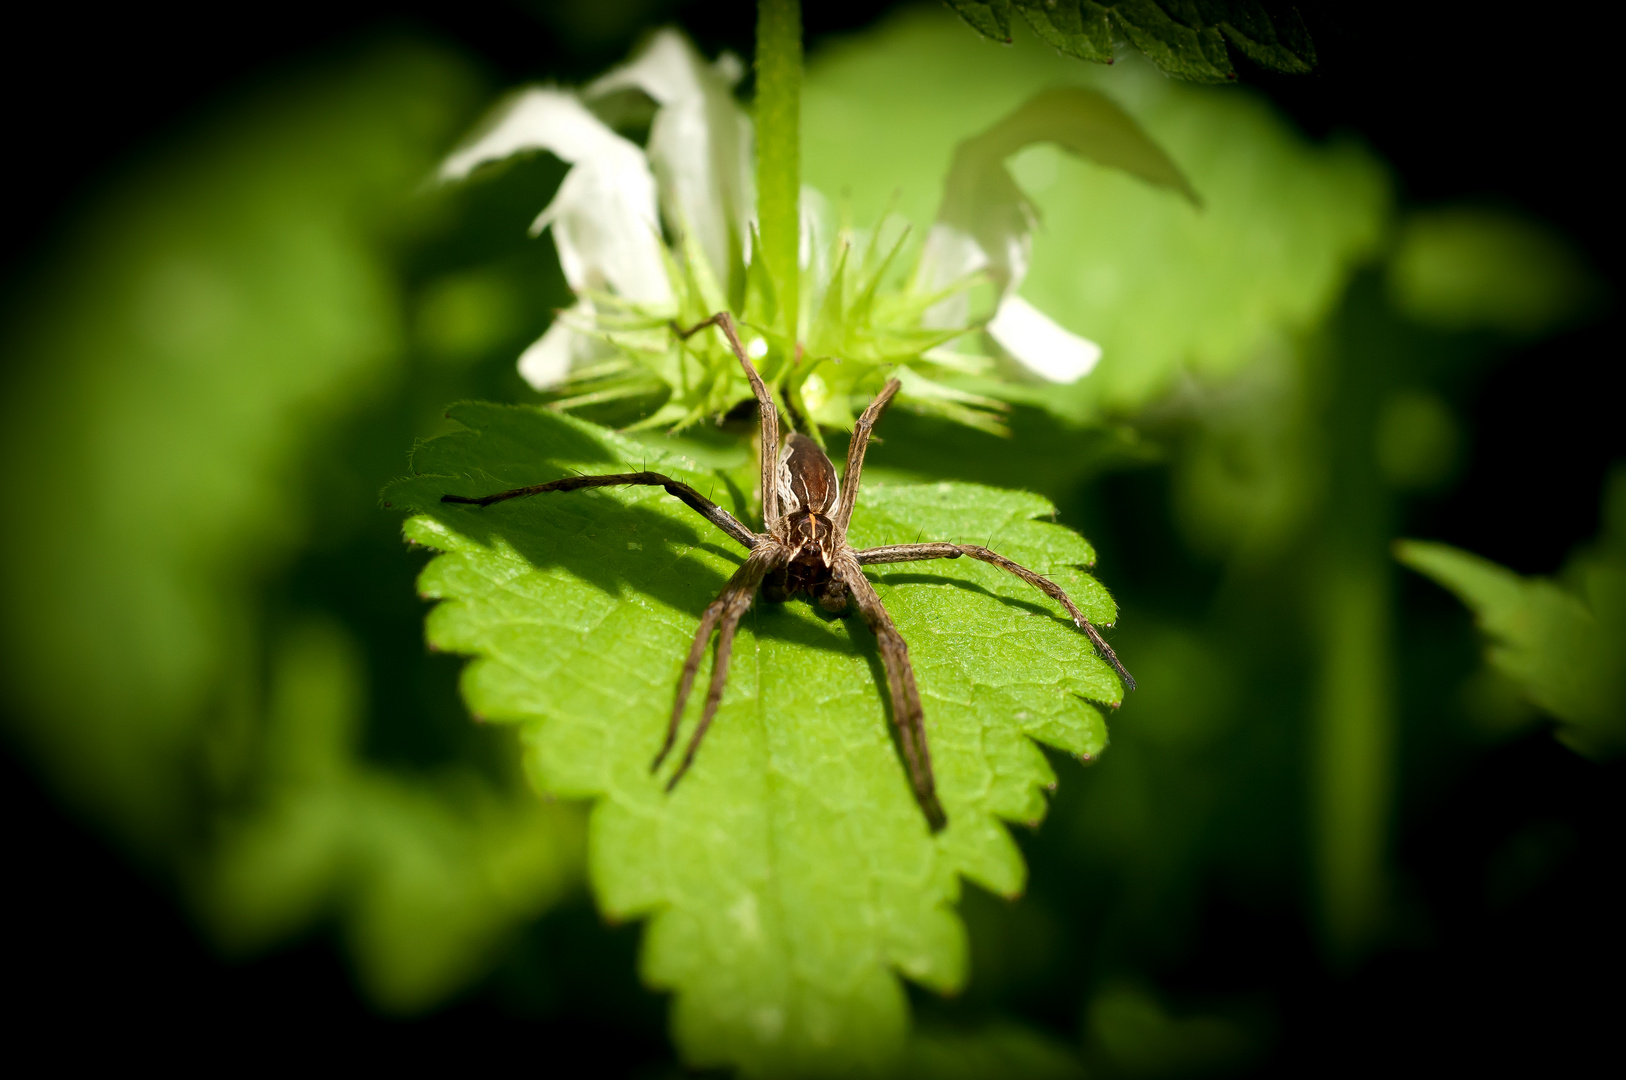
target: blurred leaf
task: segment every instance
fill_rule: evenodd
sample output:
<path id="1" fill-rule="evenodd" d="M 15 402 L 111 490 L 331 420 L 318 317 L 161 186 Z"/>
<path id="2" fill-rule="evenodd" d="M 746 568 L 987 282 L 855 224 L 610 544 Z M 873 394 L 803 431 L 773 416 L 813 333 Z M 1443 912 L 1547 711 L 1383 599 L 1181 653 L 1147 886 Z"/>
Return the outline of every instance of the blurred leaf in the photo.
<path id="1" fill-rule="evenodd" d="M 1019 11 L 1040 38 L 1070 56 L 1102 63 L 1113 63 L 1112 34 L 1115 29 L 1165 73 L 1198 82 L 1223 82 L 1236 79 L 1225 44 L 1226 37 L 1259 65 L 1290 73 L 1306 73 L 1316 65 L 1315 52 L 1301 18 L 1293 7 L 1277 5 L 1275 12 L 1254 0 L 947 0 L 964 21 L 986 37 L 1008 44 L 1012 39 L 1012 9 Z"/>
<path id="2" fill-rule="evenodd" d="M 1263 102 L 1239 91 L 1206 89 L 1172 82 L 1132 59 L 1107 68 L 1076 64 L 1017 29 L 1013 48 L 996 48 L 965 32 L 948 13 L 917 10 L 899 14 L 863 37 L 831 45 L 812 56 L 804 89 L 804 158 L 807 183 L 843 195 L 853 221 L 874 221 L 891 209 L 917 223 L 931 220 L 957 144 L 971 131 L 984 130 L 1039 91 L 1058 86 L 1086 86 L 1109 96 L 1162 148 L 1203 199 L 1202 210 L 1140 181 L 1080 160 L 1052 146 L 1033 146 L 1011 157 L 1007 168 L 1042 219 L 1023 296 L 1071 331 L 1101 345 L 1104 356 L 1095 371 L 1071 386 L 1045 388 L 1045 406 L 1077 422 L 1138 411 L 1190 374 L 1211 378 L 1231 375 L 1288 336 L 1318 324 L 1341 294 L 1355 265 L 1376 250 L 1387 225 L 1389 182 L 1378 162 L 1353 143 L 1311 146 Z M 961 388 L 997 397 L 987 386 L 967 377 Z"/>
<path id="3" fill-rule="evenodd" d="M 367 703 L 358 646 L 340 626 L 311 621 L 286 635 L 273 672 L 260 792 L 253 806 L 225 817 L 202 895 L 217 938 L 233 952 L 258 950 L 293 935 L 331 910 L 338 914 L 368 997 L 392 1012 L 411 1013 L 439 1003 L 488 969 L 499 946 L 516 926 L 546 910 L 581 880 L 585 833 L 576 807 L 542 803 L 528 791 L 500 792 L 473 771 L 449 771 L 436 777 L 410 777 L 358 762 L 361 711 Z"/>
<path id="4" fill-rule="evenodd" d="M 417 303 L 415 335 L 430 358 L 452 367 L 465 367 L 524 330 L 525 307 L 531 298 L 520 295 L 512 275 L 485 269 L 447 274 L 428 284 Z"/>
<path id="5" fill-rule="evenodd" d="M 497 942 L 580 880 L 584 831 L 580 813 L 539 804 L 522 780 L 476 774 L 472 762 L 422 775 L 368 762 L 360 744 L 364 719 L 394 730 L 413 719 L 381 712 L 368 693 L 402 672 L 367 672 L 355 634 L 323 619 L 284 634 L 293 564 L 316 546 L 342 548 L 373 508 L 374 479 L 352 458 L 371 424 L 401 440 L 386 416 L 405 373 L 397 243 L 439 209 L 423 198 L 422 181 L 475 100 L 478 80 L 463 60 L 438 49 L 397 42 L 347 51 L 216 106 L 216 112 L 121 178 L 77 224 L 27 300 L 8 313 L 4 448 L 17 505 L 35 507 L 34 528 L 9 528 L 1 541 L 7 705 L 19 738 L 66 797 L 182 891 L 223 947 L 238 953 L 271 946 L 333 914 L 343 923 L 365 990 L 392 1010 L 424 1009 L 483 974 Z M 459 364 L 488 341 L 511 284 L 478 275 L 449 278 L 429 290 L 420 331 L 433 358 Z"/>
<path id="6" fill-rule="evenodd" d="M 1088 1043 L 1119 1073 L 1134 1076 L 1178 1076 L 1234 1072 L 1257 1054 L 1261 1040 L 1256 1033 L 1235 1020 L 1212 1015 L 1172 1016 L 1152 994 L 1129 986 L 1109 987 L 1096 995 L 1088 1006 L 1086 1022 Z"/>
<path id="7" fill-rule="evenodd" d="M 950 827 L 934 838 L 912 798 L 887 723 L 878 654 L 859 622 L 818 617 L 806 604 L 756 605 L 742 626 L 722 707 L 691 772 L 669 797 L 649 770 L 698 616 L 743 556 L 658 488 L 575 493 L 475 509 L 439 503 L 440 494 L 488 492 L 575 470 L 601 474 L 636 465 L 665 470 L 734 505 L 748 477 L 700 473 L 680 460 L 554 412 L 464 404 L 451 413 L 471 430 L 427 442 L 414 454 L 415 477 L 395 484 L 387 497 L 414 512 L 406 535 L 445 552 L 423 572 L 421 591 L 442 601 L 428 619 L 434 646 L 476 657 L 462 680 L 470 706 L 481 718 L 522 723 L 535 782 L 559 796 L 594 799 L 590 872 L 602 908 L 612 919 L 651 916 L 641 968 L 650 984 L 675 990 L 675 1036 L 692 1065 L 732 1064 L 753 1075 L 880 1069 L 902 1052 L 908 1006 L 894 971 L 943 993 L 966 981 L 964 932 L 952 909 L 963 875 L 1007 896 L 1022 890 L 1026 870 L 1003 821 L 1038 822 L 1054 775 L 1031 739 L 1092 757 L 1106 745 L 1100 702 L 1120 701 L 1119 683 L 1068 622 L 1019 581 L 981 564 L 941 563 L 875 574 L 877 588 L 909 643 L 924 697 L 935 771 Z M 851 536 L 857 545 L 939 538 L 986 542 L 1059 581 L 1094 620 L 1111 623 L 1115 607 L 1103 588 L 1079 569 L 1094 553 L 1077 535 L 1043 521 L 1053 509 L 1039 497 L 945 482 L 925 487 L 866 485 Z"/>
<path id="8" fill-rule="evenodd" d="M 1610 757 L 1626 749 L 1626 470 L 1616 469 L 1607 494 L 1606 517 L 1610 527 L 1598 545 L 1573 557 L 1560 581 L 1524 577 L 1485 559 L 1442 544 L 1401 540 L 1395 550 L 1400 561 L 1451 590 L 1474 612 L 1478 624 L 1489 640 L 1485 657 L 1496 670 L 1516 683 L 1533 703 L 1560 722 L 1559 739 L 1588 757 Z"/>
<path id="9" fill-rule="evenodd" d="M 928 1027 L 913 1034 L 896 1075 L 937 1080 L 984 1080 L 995 1077 L 1005 1080 L 1081 1080 L 1086 1073 L 1075 1049 L 1028 1028 L 1008 1023 L 994 1023 L 973 1031 Z"/>
<path id="10" fill-rule="evenodd" d="M 1575 249 L 1563 238 L 1536 222 L 1507 213 L 1468 207 L 1455 207 L 1416 213 L 1405 221 L 1389 269 L 1389 291 L 1396 306 L 1417 321 L 1449 330 L 1489 329 L 1523 337 L 1551 332 L 1581 316 L 1599 301 L 1600 285 Z"/>
<path id="11" fill-rule="evenodd" d="M 7 530 L 0 565 L 7 622 L 7 681 L 33 747 L 60 784 L 128 837 L 158 847 L 176 837 L 189 784 L 177 772 L 195 764 L 197 738 L 232 740 L 251 723 L 255 582 L 296 548 L 310 531 L 299 486 L 302 460 L 342 417 L 395 381 L 400 317 L 391 272 L 380 256 L 383 228 L 421 181 L 473 87 L 466 69 L 441 53 L 395 47 L 349 59 L 342 73 L 315 75 L 233 109 L 121 186 L 79 225 L 19 320 L 7 348 L 18 373 L 5 394 L 5 451 L 17 506 L 49 507 L 49 528 Z"/>
<path id="12" fill-rule="evenodd" d="M 1395 393 L 1385 402 L 1378 417 L 1375 448 L 1379 467 L 1390 484 L 1404 491 L 1434 488 L 1449 478 L 1455 467 L 1460 449 L 1461 435 L 1457 421 L 1450 408 L 1439 395 L 1427 391 L 1407 390 Z"/>

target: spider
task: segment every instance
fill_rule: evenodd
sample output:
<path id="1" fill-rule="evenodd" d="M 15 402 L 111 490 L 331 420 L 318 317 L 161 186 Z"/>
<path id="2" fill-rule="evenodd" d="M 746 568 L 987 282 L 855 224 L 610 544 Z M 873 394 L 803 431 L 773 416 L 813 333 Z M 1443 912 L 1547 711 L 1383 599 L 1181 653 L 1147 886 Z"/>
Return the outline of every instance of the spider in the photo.
<path id="1" fill-rule="evenodd" d="M 761 497 L 764 531 L 756 533 L 684 482 L 653 472 L 570 477 L 475 498 L 448 494 L 440 501 L 484 507 L 510 499 L 551 492 L 621 485 L 661 486 L 750 551 L 748 557 L 703 614 L 681 675 L 665 739 L 650 768 L 656 772 L 674 748 L 681 720 L 708 642 L 717 633 L 716 656 L 702 715 L 666 788 L 669 793 L 691 766 L 723 696 L 736 630 L 759 590 L 773 603 L 804 593 L 826 611 L 842 615 L 854 604 L 877 640 L 888 682 L 894 721 L 915 797 L 933 833 L 948 823 L 936 793 L 919 694 L 906 643 L 861 568 L 866 565 L 970 557 L 998 567 L 1026 581 L 1060 603 L 1129 690 L 1136 684 L 1103 637 L 1060 587 L 1039 574 L 983 546 L 929 542 L 856 549 L 846 540 L 872 428 L 901 385 L 890 379 L 857 420 L 840 482 L 830 459 L 811 437 L 792 432 L 780 446 L 778 413 L 766 386 L 743 349 L 732 317 L 723 311 L 683 331 L 675 322 L 672 329 L 684 340 L 708 326 L 720 329 L 743 368 L 760 407 Z"/>

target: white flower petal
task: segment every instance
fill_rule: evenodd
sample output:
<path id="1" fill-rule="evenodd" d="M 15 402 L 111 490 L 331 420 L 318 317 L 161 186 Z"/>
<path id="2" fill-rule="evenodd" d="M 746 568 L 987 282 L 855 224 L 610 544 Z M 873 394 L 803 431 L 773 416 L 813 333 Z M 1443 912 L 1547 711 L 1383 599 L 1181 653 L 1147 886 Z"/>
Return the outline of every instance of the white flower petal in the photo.
<path id="1" fill-rule="evenodd" d="M 635 160 L 618 155 L 612 160 L 585 160 L 568 173 L 553 200 L 533 224 L 533 233 L 552 226 L 562 271 L 574 292 L 609 289 L 633 301 L 657 305 L 669 304 L 672 299 L 654 207 L 654 183 L 640 151 Z"/>
<path id="2" fill-rule="evenodd" d="M 971 274 L 989 267 L 988 254 L 972 235 L 961 228 L 943 221 L 932 224 L 925 240 L 917 270 L 917 286 L 928 293 L 946 288 Z M 923 325 L 929 328 L 945 328 L 964 325 L 969 317 L 969 295 L 962 289 L 929 308 L 922 316 Z"/>
<path id="3" fill-rule="evenodd" d="M 692 231 L 716 278 L 726 283 L 731 267 L 742 262 L 755 205 L 751 123 L 732 96 L 729 64 L 707 65 L 687 39 L 675 30 L 659 32 L 637 57 L 592 83 L 584 93 L 589 99 L 628 87 L 644 91 L 660 106 L 650 128 L 648 156 L 660 181 L 662 207 L 673 231 Z"/>
<path id="4" fill-rule="evenodd" d="M 574 359 L 575 339 L 579 336 L 561 319 L 556 319 L 544 335 L 525 350 L 519 358 L 518 367 L 520 375 L 536 390 L 546 390 L 563 381 L 568 375 Z"/>
<path id="5" fill-rule="evenodd" d="M 550 87 L 525 91 L 500 108 L 495 119 L 479 137 L 447 158 L 440 170 L 442 180 L 463 178 L 481 163 L 528 150 L 546 150 L 572 165 L 553 200 L 533 224 L 533 233 L 552 225 L 562 269 L 571 288 L 579 293 L 587 289 L 611 290 L 633 301 L 661 305 L 671 303 L 670 284 L 663 259 L 657 218 L 655 181 L 642 149 L 609 129 L 571 93 Z"/>
<path id="6" fill-rule="evenodd" d="M 614 68 L 588 85 L 583 92 L 584 97 L 591 99 L 622 89 L 640 89 L 660 105 L 665 106 L 687 97 L 701 93 L 699 72 L 705 68 L 692 46 L 681 33 L 671 29 L 663 29 L 654 35 L 642 51 L 631 60 Z"/>
<path id="7" fill-rule="evenodd" d="M 521 376 L 536 390 L 547 390 L 564 381 L 575 367 L 599 358 L 610 351 L 604 343 L 577 330 L 578 325 L 591 325 L 595 313 L 590 303 L 584 300 L 557 315 L 548 330 L 522 353 L 518 365 Z"/>
<path id="8" fill-rule="evenodd" d="M 609 129 L 581 104 L 572 93 L 554 88 L 534 88 L 518 94 L 499 107 L 478 137 L 446 158 L 439 171 L 441 181 L 463 180 L 479 165 L 530 150 L 546 150 L 572 164 L 608 156 L 624 155 L 627 149 L 637 152 L 638 148 Z"/>
<path id="9" fill-rule="evenodd" d="M 1046 380 L 1058 383 L 1071 383 L 1087 374 L 1096 366 L 1102 354 L 1100 346 L 1063 328 L 1019 296 L 1013 294 L 1004 299 L 994 317 L 987 325 L 988 332 L 1013 358 Z"/>
<path id="10" fill-rule="evenodd" d="M 828 281 L 830 253 L 837 229 L 835 213 L 827 197 L 811 185 L 802 185 L 799 194 L 799 235 L 798 260 L 800 269 L 812 274 L 815 290 L 821 291 Z"/>

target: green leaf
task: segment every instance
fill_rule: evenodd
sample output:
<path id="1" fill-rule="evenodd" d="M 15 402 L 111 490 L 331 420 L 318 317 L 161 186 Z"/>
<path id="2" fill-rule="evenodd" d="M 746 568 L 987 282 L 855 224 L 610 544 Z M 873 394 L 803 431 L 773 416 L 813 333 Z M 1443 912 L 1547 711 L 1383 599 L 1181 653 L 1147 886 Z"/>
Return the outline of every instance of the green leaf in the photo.
<path id="1" fill-rule="evenodd" d="M 970 25 L 980 33 L 994 40 L 1007 43 L 1011 40 L 1011 12 L 1012 0 L 947 0 L 948 4 Z"/>
<path id="2" fill-rule="evenodd" d="M 912 9 L 885 21 L 863 38 L 833 45 L 811 57 L 803 98 L 804 166 L 808 184 L 845 194 L 854 221 L 878 220 L 889 209 L 920 225 L 933 219 L 956 147 L 968 133 L 985 130 L 1039 92 L 1059 86 L 1086 87 L 1110 97 L 1163 150 L 1204 200 L 1201 210 L 1143 182 L 1042 144 L 1019 151 L 1005 166 L 1040 218 L 1022 296 L 1069 330 L 1101 345 L 1103 358 L 1092 374 L 1067 387 L 1046 387 L 1044 406 L 1076 423 L 1136 412 L 1187 377 L 1224 378 L 1325 318 L 1357 265 L 1378 250 L 1389 224 L 1389 178 L 1374 156 L 1352 143 L 1311 144 L 1262 100 L 1234 88 L 1216 89 L 1171 81 L 1132 56 L 1110 67 L 1077 64 L 1016 26 L 1014 45 L 996 47 L 968 33 L 949 12 Z M 965 382 L 962 389 L 997 397 L 995 386 Z"/>
<path id="3" fill-rule="evenodd" d="M 1076 1049 L 1031 1029 L 1009 1023 L 995 1023 L 973 1031 L 935 1026 L 920 1031 L 911 1039 L 899 1077 L 928 1077 L 934 1080 L 985 1080 L 996 1076 L 1005 1080 L 1080 1080 L 1087 1075 Z"/>
<path id="4" fill-rule="evenodd" d="M 364 990 L 375 1004 L 394 1014 L 411 1014 L 432 1007 L 484 974 L 516 927 L 544 912 L 581 882 L 585 835 L 577 807 L 541 802 L 520 783 L 503 791 L 467 767 L 420 778 L 369 765 L 359 755 L 361 713 L 366 703 L 365 673 L 358 644 L 337 624 L 312 619 L 286 633 L 275 656 L 258 796 L 220 821 L 215 856 L 203 878 L 204 914 L 217 941 L 234 955 L 258 951 L 294 935 L 330 911 L 338 915 Z"/>
<path id="5" fill-rule="evenodd" d="M 923 695 L 934 767 L 950 826 L 934 838 L 912 797 L 888 725 L 878 654 L 860 620 L 823 618 L 805 603 L 755 605 L 742 626 L 722 707 L 690 773 L 670 796 L 650 770 L 699 614 L 743 559 L 743 553 L 660 489 L 632 488 L 553 495 L 477 509 L 440 503 L 442 493 L 478 494 L 563 475 L 661 468 L 748 518 L 749 471 L 715 474 L 564 415 L 531 409 L 465 404 L 449 414 L 470 429 L 424 443 L 413 456 L 414 476 L 389 488 L 390 502 L 413 512 L 406 535 L 445 553 L 423 571 L 421 592 L 441 601 L 428 618 L 431 645 L 475 657 L 462 677 L 466 700 L 479 717 L 522 725 L 529 771 L 542 791 L 593 801 L 589 877 L 607 917 L 650 917 L 641 966 L 648 983 L 675 991 L 675 1038 L 692 1065 L 735 1065 L 751 1075 L 883 1070 L 903 1047 L 908 1009 L 898 975 L 945 993 L 967 980 L 965 932 L 952 909 L 963 876 L 1010 897 L 1024 888 L 1025 866 L 1002 821 L 1039 822 L 1054 775 L 1032 740 L 1091 757 L 1107 745 L 1101 704 L 1122 699 L 1117 679 L 1061 614 L 1017 579 L 970 561 L 916 564 L 871 575 L 910 647 Z M 865 485 L 851 530 L 856 545 L 945 539 L 988 544 L 1060 582 L 1091 619 L 1110 624 L 1116 611 L 1108 593 L 1084 571 L 1094 552 L 1078 535 L 1044 521 L 1054 509 L 1038 496 L 948 483 L 923 486 Z"/>
<path id="6" fill-rule="evenodd" d="M 1201 4 L 1157 2 L 1153 0 L 1120 0 L 1111 7 L 1113 21 L 1135 47 L 1163 72 L 1196 82 L 1214 83 L 1230 81 L 1236 78 L 1219 26 L 1204 19 Z"/>
<path id="7" fill-rule="evenodd" d="M 1398 541 L 1395 554 L 1400 561 L 1454 592 L 1472 611 L 1487 640 L 1486 659 L 1496 671 L 1517 685 L 1533 704 L 1559 721 L 1558 738 L 1580 753 L 1597 758 L 1612 757 L 1626 750 L 1626 470 L 1616 469 L 1605 506 L 1610 529 L 1599 545 L 1572 558 L 1561 581 L 1524 577 L 1487 560 L 1444 544 Z"/>
<path id="8" fill-rule="evenodd" d="M 1113 61 L 1111 24 L 1107 5 L 1086 0 L 1015 0 L 1018 9 L 1040 39 L 1067 54 L 1082 59 L 1100 63 L 1109 63 Z"/>
<path id="9" fill-rule="evenodd" d="M 1314 46 L 1306 27 L 1296 8 L 1279 4 L 1271 5 L 1275 10 L 1253 0 L 1198 0 L 1199 6 L 1217 21 L 1228 38 L 1258 65 L 1287 73 L 1306 74 L 1318 63 Z"/>
<path id="10" fill-rule="evenodd" d="M 1112 33 L 1115 29 L 1165 73 L 1198 82 L 1226 82 L 1236 78 L 1224 41 L 1228 37 L 1246 56 L 1262 66 L 1289 73 L 1308 73 L 1316 63 L 1313 45 L 1297 11 L 1289 7 L 1273 12 L 1256 0 L 987 0 L 948 0 L 964 21 L 988 38 L 1007 43 L 1012 40 L 1010 12 L 1014 6 L 1041 39 L 1070 56 L 1101 63 L 1113 62 Z"/>
<path id="11" fill-rule="evenodd" d="M 1265 1040 L 1237 1019 L 1211 1015 L 1173 1016 L 1152 994 L 1131 985 L 1112 985 L 1095 994 L 1086 1009 L 1087 1040 L 1094 1051 L 1123 1075 L 1149 1076 L 1234 1074 L 1260 1055 Z"/>

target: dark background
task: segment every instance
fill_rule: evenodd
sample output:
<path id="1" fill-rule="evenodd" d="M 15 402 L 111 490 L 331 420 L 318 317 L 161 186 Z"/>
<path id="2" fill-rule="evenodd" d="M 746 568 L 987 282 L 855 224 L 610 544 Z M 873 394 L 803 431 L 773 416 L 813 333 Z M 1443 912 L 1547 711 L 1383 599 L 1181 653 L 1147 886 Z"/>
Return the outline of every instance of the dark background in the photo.
<path id="1" fill-rule="evenodd" d="M 1249 969 L 1278 996 L 1282 1036 L 1268 1070 L 1285 1074 L 1431 1066 L 1570 1072 L 1604 1047 L 1619 1018 L 1625 891 L 1618 880 L 1626 815 L 1622 765 L 1591 765 L 1538 731 L 1493 750 L 1430 787 L 1427 804 L 1400 804 L 1398 869 L 1425 908 L 1451 912 L 1426 939 L 1389 947 L 1348 977 L 1328 975 L 1308 931 L 1214 906 L 1178 983 L 1200 991 L 1211 971 Z M 609 931 L 622 955 L 607 966 L 595 914 L 585 905 L 546 920 L 521 949 L 546 964 L 514 964 L 460 1002 L 423 1021 L 379 1020 L 355 996 L 344 964 L 320 937 L 261 961 L 225 966 L 207 952 L 167 893 L 144 879 L 98 836 L 64 814 L 21 763 L 0 758 L 6 862 L 3 951 L 10 1031 L 67 1055 L 207 1060 L 227 1046 L 228 1059 L 304 1058 L 329 1045 L 382 1062 L 512 1058 L 528 1069 L 580 1059 L 606 1075 L 668 1072 L 663 1003 L 635 990 L 636 926 Z M 544 77 L 574 82 L 621 58 L 642 28 L 677 20 L 708 53 L 724 47 L 751 54 L 752 3 L 612 0 L 586 5 L 489 1 L 463 4 L 300 3 L 198 12 L 145 7 L 36 9 L 8 28 L 3 78 L 12 150 L 4 285 L 24 280 L 65 220 L 106 182 L 219 96 L 356 37 L 404 30 L 447 39 L 487 63 L 496 86 Z M 1320 63 L 1312 76 L 1276 76 L 1237 58 L 1242 81 L 1263 90 L 1312 137 L 1354 129 L 1391 163 L 1408 204 L 1464 199 L 1526 212 L 1566 231 L 1618 297 L 1622 280 L 1618 173 L 1610 163 L 1617 122 L 1606 27 L 1515 41 L 1508 24 L 1457 4 L 1429 8 L 1342 4 L 1305 11 Z M 1595 322 L 1510 356 L 1479 383 L 1466 418 L 1473 440 L 1467 473 L 1447 494 L 1412 503 L 1405 533 L 1460 544 L 1523 573 L 1550 573 L 1598 528 L 1598 494 L 1609 463 L 1626 458 L 1626 429 L 1618 396 L 1574 389 L 1602 385 L 1619 361 L 1620 321 L 1615 303 Z M 1545 881 L 1493 904 L 1485 899 L 1484 868 L 1493 851 L 1529 822 L 1552 822 L 1575 838 L 1569 855 Z M 863 27 L 893 5 L 809 3 L 805 14 L 810 52 L 823 36 Z M 1405 609 L 1451 610 L 1454 600 L 1408 575 Z M 536 985 L 537 969 L 557 971 L 558 985 Z M 1108 482 L 1102 499 L 1136 497 Z M 572 950 L 583 934 L 597 939 L 592 950 Z"/>

